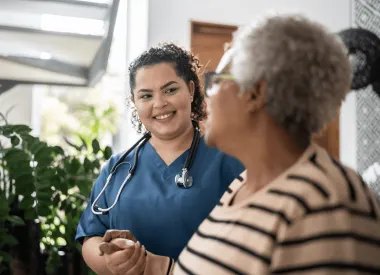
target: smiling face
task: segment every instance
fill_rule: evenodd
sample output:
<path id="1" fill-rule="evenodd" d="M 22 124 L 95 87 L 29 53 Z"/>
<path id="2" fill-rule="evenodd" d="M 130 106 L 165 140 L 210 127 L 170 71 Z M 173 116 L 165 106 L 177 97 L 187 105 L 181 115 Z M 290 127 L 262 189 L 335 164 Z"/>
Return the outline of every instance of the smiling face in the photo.
<path id="1" fill-rule="evenodd" d="M 161 139 L 171 139 L 183 133 L 188 127 L 192 127 L 191 120 L 191 108 L 192 96 L 194 92 L 194 85 L 191 81 L 189 85 L 177 74 L 172 64 L 166 63 L 160 63 L 155 65 L 143 67 L 137 70 L 136 77 L 136 84 L 133 93 L 134 102 L 137 112 L 142 123 L 149 132 L 154 136 Z"/>

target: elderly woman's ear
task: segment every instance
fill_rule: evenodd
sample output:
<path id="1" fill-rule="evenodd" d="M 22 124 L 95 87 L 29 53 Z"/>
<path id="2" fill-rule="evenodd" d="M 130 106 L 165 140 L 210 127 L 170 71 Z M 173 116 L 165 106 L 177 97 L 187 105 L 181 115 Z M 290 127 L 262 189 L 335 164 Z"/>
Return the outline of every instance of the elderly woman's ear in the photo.
<path id="1" fill-rule="evenodd" d="M 263 108 L 264 106 L 267 89 L 265 82 L 261 80 L 252 88 L 243 93 L 243 97 L 247 104 L 247 105 L 249 112 L 255 112 L 258 110 Z"/>

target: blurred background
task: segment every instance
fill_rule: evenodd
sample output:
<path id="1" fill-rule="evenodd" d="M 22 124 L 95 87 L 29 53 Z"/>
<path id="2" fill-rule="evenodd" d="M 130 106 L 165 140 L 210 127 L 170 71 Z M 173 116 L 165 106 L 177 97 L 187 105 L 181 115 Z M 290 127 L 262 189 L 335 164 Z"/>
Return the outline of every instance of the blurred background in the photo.
<path id="1" fill-rule="evenodd" d="M 131 127 L 127 96 L 129 90 L 127 65 L 144 50 L 161 42 L 170 41 L 190 49 L 201 58 L 205 72 L 214 70 L 224 52 L 224 44 L 232 39 L 233 32 L 240 26 L 265 13 L 278 12 L 300 13 L 323 24 L 334 33 L 352 27 L 365 28 L 380 37 L 380 0 L 374 0 L 205 0 L 0 0 L 0 236 L 0 274 L 91 274 L 80 258 L 80 248 L 74 241 L 76 225 L 101 166 L 112 154 L 127 149 L 139 136 Z M 380 147 L 380 99 L 370 86 L 347 95 L 337 118 L 315 140 L 343 163 L 361 172 L 370 186 L 380 195 L 379 173 Z"/>

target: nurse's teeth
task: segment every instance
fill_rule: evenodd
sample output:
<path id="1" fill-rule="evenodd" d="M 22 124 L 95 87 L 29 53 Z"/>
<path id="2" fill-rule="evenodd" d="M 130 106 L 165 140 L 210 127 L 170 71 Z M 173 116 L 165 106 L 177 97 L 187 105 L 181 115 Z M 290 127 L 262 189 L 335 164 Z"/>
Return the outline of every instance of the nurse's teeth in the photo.
<path id="1" fill-rule="evenodd" d="M 170 114 L 160 115 L 162 116 L 157 116 L 156 119 L 161 120 L 169 117 L 174 114 L 172 113 L 168 113 Z"/>

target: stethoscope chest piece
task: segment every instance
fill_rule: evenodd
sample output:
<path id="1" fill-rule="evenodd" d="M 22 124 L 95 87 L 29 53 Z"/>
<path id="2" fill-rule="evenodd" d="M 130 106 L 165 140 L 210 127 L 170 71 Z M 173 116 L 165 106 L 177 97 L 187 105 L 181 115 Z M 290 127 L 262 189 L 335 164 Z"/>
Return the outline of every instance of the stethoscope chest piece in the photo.
<path id="1" fill-rule="evenodd" d="M 143 145 L 148 141 L 151 136 L 152 135 L 148 132 L 133 145 L 128 151 L 123 154 L 112 168 L 104 186 L 98 195 L 92 203 L 91 208 L 93 214 L 98 215 L 102 215 L 107 214 L 110 210 L 114 208 L 119 199 L 121 193 L 125 185 L 135 172 L 137 165 L 139 152 Z M 118 191 L 113 203 L 110 207 L 106 208 L 102 208 L 97 205 L 98 200 L 104 193 L 107 187 L 110 183 L 112 176 L 116 171 L 119 166 L 126 163 L 129 164 L 130 168 L 127 176 L 121 185 Z M 198 146 L 200 139 L 200 131 L 198 123 L 196 121 L 192 121 L 195 131 L 195 132 L 190 149 L 189 155 L 187 157 L 183 168 L 182 173 L 175 175 L 175 182 L 177 186 L 183 188 L 187 189 L 193 186 L 193 179 L 189 173 L 190 168 Z M 130 154 L 135 147 L 136 151 L 134 157 L 134 163 L 132 167 L 130 163 L 123 160 Z"/>
<path id="2" fill-rule="evenodd" d="M 180 187 L 181 187 L 186 189 L 192 187 L 193 183 L 193 179 L 192 176 L 189 175 L 188 170 L 184 168 L 182 171 L 182 174 L 177 174 L 175 177 L 175 182 L 179 188 Z"/>

